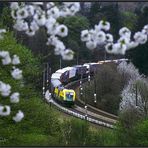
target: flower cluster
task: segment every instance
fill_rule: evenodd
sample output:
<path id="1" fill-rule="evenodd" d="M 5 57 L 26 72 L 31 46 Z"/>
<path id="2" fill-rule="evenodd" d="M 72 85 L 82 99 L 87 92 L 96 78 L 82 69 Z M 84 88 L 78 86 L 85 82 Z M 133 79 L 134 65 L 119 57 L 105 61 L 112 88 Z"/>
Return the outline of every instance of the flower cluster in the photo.
<path id="1" fill-rule="evenodd" d="M 148 25 L 145 25 L 142 30 L 140 33 L 140 31 L 135 33 L 133 36 L 133 41 L 131 38 L 131 31 L 126 27 L 121 28 L 119 31 L 119 39 L 115 42 L 114 43 L 113 37 L 114 36 L 108 33 L 105 33 L 105 31 L 109 31 L 110 27 L 110 23 L 106 21 L 103 21 L 101 20 L 98 25 L 95 25 L 94 29 L 88 30 L 83 30 L 81 33 L 81 40 L 84 42 L 86 42 L 86 47 L 89 49 L 95 49 L 97 46 L 98 45 L 102 44 L 105 45 L 105 48 L 108 53 L 118 54 L 122 54 L 124 55 L 127 49 L 128 50 L 136 47 L 140 44 L 144 44 L 147 42 L 148 38 Z"/>
<path id="2" fill-rule="evenodd" d="M 112 44 L 113 40 L 113 36 L 111 34 L 107 33 L 104 32 L 107 31 L 110 29 L 110 23 L 106 21 L 100 21 L 98 25 L 95 25 L 94 29 L 88 30 L 83 30 L 81 33 L 81 40 L 84 42 L 86 42 L 86 47 L 90 49 L 93 49 L 97 47 L 97 45 L 104 44 L 105 42 L 109 43 L 111 42 Z"/>
<path id="3" fill-rule="evenodd" d="M 134 83 L 134 81 L 132 80 L 130 81 L 129 82 L 129 83 L 124 89 L 122 92 L 121 96 L 122 98 L 122 100 L 120 104 L 120 111 L 124 111 L 129 109 L 132 108 L 136 108 L 137 105 L 139 106 L 139 104 L 140 106 L 142 102 L 141 102 L 142 100 L 140 95 L 138 91 L 137 96 L 136 95 L 136 89 Z M 136 98 L 137 100 L 137 104 L 136 103 Z"/>
<path id="4" fill-rule="evenodd" d="M 125 61 L 121 62 L 117 67 L 117 69 L 120 74 L 125 76 L 128 80 L 128 81 L 133 80 L 140 79 L 141 78 L 141 74 L 140 76 L 138 69 L 131 63 L 132 62 L 128 63 Z"/>
<path id="5" fill-rule="evenodd" d="M 145 112 L 144 111 L 144 107 L 145 105 L 144 98 L 142 96 L 141 92 L 138 88 L 137 82 L 139 82 L 139 81 L 145 84 L 147 85 L 145 85 L 148 89 L 148 84 L 144 77 L 143 76 L 139 74 L 139 72 L 132 63 L 127 64 L 127 62 L 123 61 L 125 62 L 120 63 L 117 68 L 118 72 L 126 77 L 130 77 L 128 79 L 128 83 L 126 84 L 124 89 L 123 90 L 121 94 L 122 99 L 119 107 L 120 111 L 124 111 L 130 109 L 130 108 L 134 108 L 141 113 Z"/>
<path id="6" fill-rule="evenodd" d="M 0 58 L 2 59 L 1 61 L 2 65 L 7 65 L 12 64 L 13 66 L 13 70 L 11 72 L 12 77 L 17 80 L 23 79 L 22 78 L 22 70 L 19 69 L 15 67 L 16 65 L 20 64 L 20 60 L 18 56 L 17 55 L 13 55 L 12 59 L 8 51 L 0 51 Z M 19 98 L 20 94 L 17 92 L 13 92 L 11 91 L 11 87 L 10 85 L 5 83 L 1 81 L 0 82 L 0 94 L 3 98 L 11 96 L 10 97 L 10 102 L 13 103 L 17 103 L 19 102 Z M 8 105 L 4 105 L 0 104 L 0 116 L 6 116 L 10 115 L 11 109 L 12 108 Z M 19 111 L 13 118 L 14 121 L 17 122 L 21 121 L 24 116 L 23 112 Z M 3 38 L 2 36 L 1 38 Z"/>
<path id="7" fill-rule="evenodd" d="M 66 37 L 68 34 L 68 30 L 67 26 L 58 23 L 57 19 L 61 17 L 73 16 L 77 12 L 80 10 L 80 6 L 79 2 L 63 2 L 59 5 L 55 5 L 55 3 L 51 2 L 24 2 L 20 3 L 16 2 L 11 2 L 11 7 L 10 5 L 11 10 L 11 14 L 15 22 L 14 28 L 18 30 L 19 31 L 24 31 L 27 35 L 31 36 L 35 35 L 36 31 L 38 31 L 40 27 L 44 27 L 46 29 L 48 37 L 47 45 L 53 45 L 55 48 L 55 54 L 57 55 L 61 55 L 64 60 L 69 60 L 73 59 L 73 56 L 74 52 L 70 49 L 66 49 L 65 45 L 64 44 L 59 38 L 60 37 Z"/>

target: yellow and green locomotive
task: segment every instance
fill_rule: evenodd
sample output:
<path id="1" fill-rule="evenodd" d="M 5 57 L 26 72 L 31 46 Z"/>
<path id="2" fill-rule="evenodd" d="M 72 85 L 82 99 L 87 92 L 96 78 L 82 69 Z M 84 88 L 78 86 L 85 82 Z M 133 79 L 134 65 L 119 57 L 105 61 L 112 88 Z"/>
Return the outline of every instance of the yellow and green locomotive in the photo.
<path id="1" fill-rule="evenodd" d="M 54 90 L 54 97 L 65 104 L 70 105 L 74 105 L 76 95 L 74 90 L 70 89 L 66 89 L 63 87 L 56 87 Z"/>
<path id="2" fill-rule="evenodd" d="M 70 105 L 74 105 L 75 100 L 76 96 L 76 94 L 74 90 L 70 89 L 68 89 L 64 88 L 64 87 L 60 81 L 54 76 L 58 76 L 56 75 L 52 75 L 51 83 L 51 87 L 52 97 L 53 97 L 57 100 L 63 103 L 63 104 Z"/>

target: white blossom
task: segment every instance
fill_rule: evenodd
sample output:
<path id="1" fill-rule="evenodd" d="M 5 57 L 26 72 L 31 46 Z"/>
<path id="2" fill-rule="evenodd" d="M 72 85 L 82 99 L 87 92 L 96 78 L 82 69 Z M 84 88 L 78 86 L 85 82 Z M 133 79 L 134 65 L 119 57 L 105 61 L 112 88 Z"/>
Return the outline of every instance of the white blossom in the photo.
<path id="1" fill-rule="evenodd" d="M 7 32 L 6 31 L 5 29 L 0 29 L 0 39 L 3 39 L 3 34 Z"/>
<path id="2" fill-rule="evenodd" d="M 71 16 L 71 11 L 67 8 L 66 7 L 61 10 L 60 11 L 60 16 L 63 17 Z"/>
<path id="3" fill-rule="evenodd" d="M 29 16 L 33 16 L 35 13 L 35 8 L 31 5 L 26 5 L 25 8 L 27 11 Z"/>
<path id="4" fill-rule="evenodd" d="M 63 52 L 64 52 L 65 47 L 64 49 L 63 49 L 57 46 L 57 47 L 54 48 L 54 53 L 55 55 L 59 55 Z"/>
<path id="5" fill-rule="evenodd" d="M 19 122 L 24 118 L 24 114 L 20 109 L 17 114 L 13 117 L 13 119 L 15 122 Z"/>
<path id="6" fill-rule="evenodd" d="M 58 42 L 60 42 L 58 38 L 59 37 L 57 37 L 53 35 L 51 35 L 48 39 L 48 43 L 52 45 L 57 45 Z"/>
<path id="7" fill-rule="evenodd" d="M 18 56 L 17 55 L 13 55 L 12 61 L 11 59 L 8 51 L 0 51 L 0 58 L 2 59 L 2 63 L 3 65 L 7 65 L 11 63 L 11 60 L 13 65 L 16 65 L 20 63 L 20 60 Z M 11 91 L 11 87 L 10 85 L 5 83 L 1 81 L 0 82 L 0 94 L 4 99 L 4 97 L 8 97 L 10 95 Z M 10 106 L 6 105 L 0 105 L 0 116 L 6 116 L 10 115 L 11 109 L 10 111 Z M 16 79 L 18 79 L 22 78 L 22 70 L 20 70 L 17 68 L 13 67 L 14 70 L 12 71 L 11 72 L 12 77 Z M 19 101 L 19 95 L 21 95 L 17 92 L 13 93 L 12 93 L 10 97 L 10 102 L 13 103 L 18 103 Z M 20 114 L 20 113 L 15 117 L 13 117 L 15 121 L 20 121 L 23 116 L 25 116 Z M 0 30 L 1 32 L 5 32 L 6 31 Z"/>
<path id="8" fill-rule="evenodd" d="M 31 29 L 30 29 L 25 32 L 28 36 L 34 36 L 35 35 L 35 31 Z"/>
<path id="9" fill-rule="evenodd" d="M 46 5 L 47 9 L 49 9 L 55 6 L 56 5 L 52 2 L 47 2 Z"/>
<path id="10" fill-rule="evenodd" d="M 67 26 L 63 25 L 58 23 L 57 20 L 60 17 L 65 17 L 74 15 L 74 14 L 80 10 L 80 6 L 79 2 L 63 3 L 61 5 L 57 5 L 53 2 L 46 2 L 43 8 L 43 2 L 30 2 L 25 3 L 25 1 L 20 7 L 20 3 L 16 3 L 11 4 L 11 14 L 15 21 L 14 28 L 19 31 L 25 31 L 25 33 L 29 36 L 34 36 L 37 30 L 39 30 L 40 27 L 45 27 L 47 30 L 47 34 L 51 36 L 59 35 L 60 37 L 64 37 L 68 35 L 68 30 Z M 60 55 L 63 51 L 63 47 L 57 47 L 56 44 L 50 44 L 51 42 L 50 36 L 46 44 L 55 46 L 56 51 L 54 52 L 56 53 L 60 53 Z M 61 44 L 58 40 L 58 44 Z"/>
<path id="11" fill-rule="evenodd" d="M 34 21 L 32 21 L 30 25 L 30 29 L 34 32 L 37 32 L 35 31 L 39 30 L 39 28 L 38 24 Z"/>
<path id="12" fill-rule="evenodd" d="M 18 19 L 13 27 L 19 31 L 24 31 L 28 30 L 28 23 L 23 20 L 20 20 Z"/>
<path id="13" fill-rule="evenodd" d="M 68 49 L 66 49 L 63 53 L 62 51 L 62 56 L 63 60 L 72 60 L 74 55 L 74 52 L 72 50 Z"/>
<path id="14" fill-rule="evenodd" d="M 97 44 L 95 41 L 89 40 L 91 41 L 87 41 L 86 43 L 86 47 L 91 50 L 96 48 Z"/>
<path id="15" fill-rule="evenodd" d="M 131 31 L 126 27 L 121 28 L 119 31 L 120 38 L 115 42 L 113 44 L 113 35 L 108 33 L 103 32 L 106 31 L 108 31 L 110 29 L 110 25 L 109 22 L 104 21 L 100 21 L 99 24 L 94 26 L 94 29 L 86 30 L 81 31 L 81 41 L 86 42 L 86 47 L 90 49 L 92 49 L 96 47 L 96 45 L 105 45 L 105 50 L 109 53 L 117 54 L 121 54 L 123 55 L 127 52 L 125 51 L 136 47 L 140 44 L 142 44 L 146 43 L 148 39 L 147 35 L 148 29 L 148 25 L 145 25 L 143 28 L 142 32 L 138 32 L 132 37 L 136 40 L 134 41 L 132 41 L 131 38 Z M 89 36 L 88 38 L 88 34 L 89 32 Z M 86 36 L 86 38 L 84 37 L 82 36 Z M 105 31 L 102 31 L 103 30 Z"/>
<path id="16" fill-rule="evenodd" d="M 69 6 L 73 5 L 74 2 L 63 2 L 63 4 L 67 7 L 71 7 Z"/>
<path id="17" fill-rule="evenodd" d="M 1 81 L 0 82 L 0 91 L 1 95 L 5 97 L 9 96 L 9 95 L 11 92 L 11 86 L 8 84 L 6 84 Z"/>
<path id="18" fill-rule="evenodd" d="M 114 53 L 113 48 L 113 43 L 109 43 L 105 45 L 105 50 L 106 48 L 107 53 Z"/>
<path id="19" fill-rule="evenodd" d="M 124 27 L 119 30 L 119 34 L 120 36 L 124 36 L 128 38 L 132 37 L 131 36 L 131 31 L 126 27 Z"/>
<path id="20" fill-rule="evenodd" d="M 63 50 L 65 49 L 65 46 L 63 42 L 59 41 L 58 41 L 54 43 L 58 43 L 55 45 L 55 47 L 60 49 Z"/>
<path id="21" fill-rule="evenodd" d="M 127 48 L 126 45 L 120 43 L 117 43 L 113 44 L 114 53 L 117 54 L 125 54 Z"/>
<path id="22" fill-rule="evenodd" d="M 50 18 L 46 19 L 46 21 L 45 25 L 47 29 L 52 27 L 56 22 L 56 19 L 52 17 L 48 17 Z"/>
<path id="23" fill-rule="evenodd" d="M 89 41 L 90 39 L 90 35 L 88 30 L 83 30 L 81 33 L 81 40 L 84 41 Z"/>
<path id="24" fill-rule="evenodd" d="M 47 16 L 50 17 L 51 16 L 56 19 L 59 18 L 60 14 L 58 7 L 54 6 L 56 7 L 52 7 L 51 9 L 47 10 Z"/>
<path id="25" fill-rule="evenodd" d="M 127 50 L 133 48 L 137 47 L 137 46 L 140 44 L 134 41 L 132 41 L 128 43 L 127 46 Z"/>
<path id="26" fill-rule="evenodd" d="M 136 90 L 135 86 L 135 84 L 136 80 L 132 81 L 134 80 L 130 80 L 128 84 L 123 90 L 121 95 L 122 99 L 119 107 L 120 111 L 124 111 L 129 109 L 132 108 L 139 109 L 141 108 L 142 109 L 138 111 L 144 110 L 143 107 L 142 99 L 140 94 L 138 90 L 137 90 Z M 137 94 L 136 96 L 136 92 L 137 91 L 137 93 Z M 138 105 L 138 108 L 137 107 Z"/>
<path id="27" fill-rule="evenodd" d="M 113 36 L 112 35 L 108 33 L 107 35 L 106 33 L 106 41 L 109 42 L 113 42 Z"/>
<path id="28" fill-rule="evenodd" d="M 17 16 L 16 15 L 17 19 L 23 19 L 28 17 L 28 11 L 24 8 L 26 7 L 22 8 L 21 8 L 17 10 L 16 14 Z"/>
<path id="29" fill-rule="evenodd" d="M 141 77 L 139 73 L 138 69 L 136 69 L 134 65 L 131 63 L 128 64 L 126 61 L 121 62 L 117 67 L 117 71 L 118 70 L 120 74 L 124 74 L 125 76 L 125 74 L 129 76 L 131 80 L 134 80 L 142 78 Z"/>
<path id="30" fill-rule="evenodd" d="M 71 15 L 73 15 L 80 10 L 80 6 L 79 2 L 75 2 L 70 6 L 69 7 L 70 12 L 71 10 Z"/>
<path id="31" fill-rule="evenodd" d="M 43 2 L 30 2 L 34 5 L 43 5 Z"/>
<path id="32" fill-rule="evenodd" d="M 10 97 L 10 102 L 13 103 L 18 103 L 19 102 L 19 98 L 20 94 L 17 92 L 13 93 Z"/>
<path id="33" fill-rule="evenodd" d="M 13 10 L 11 10 L 11 15 L 13 19 L 17 19 L 17 17 L 16 10 L 11 9 Z"/>
<path id="34" fill-rule="evenodd" d="M 48 44 L 55 46 L 54 52 L 55 50 L 55 55 L 59 55 L 62 54 L 62 53 L 66 48 L 63 42 L 57 39 L 59 38 L 56 38 L 58 37 L 52 36 L 49 38 L 48 39 L 47 45 Z"/>
<path id="35" fill-rule="evenodd" d="M 142 30 L 142 34 L 143 33 L 147 35 L 148 35 L 148 25 L 145 25 Z"/>
<path id="36" fill-rule="evenodd" d="M 117 42 L 123 44 L 127 45 L 128 43 L 129 45 L 130 39 L 125 36 L 123 36 L 119 38 Z"/>
<path id="37" fill-rule="evenodd" d="M 18 2 L 11 2 L 10 7 L 12 10 L 20 9 L 19 8 Z"/>
<path id="38" fill-rule="evenodd" d="M 5 58 L 8 54 L 9 56 L 9 52 L 7 51 L 0 51 L 0 57 Z"/>
<path id="39" fill-rule="evenodd" d="M 106 39 L 106 36 L 104 32 L 103 31 L 99 31 L 96 35 L 96 40 L 98 44 L 104 43 Z"/>
<path id="40" fill-rule="evenodd" d="M 98 32 L 94 31 L 96 30 L 91 29 L 90 31 L 89 29 L 90 39 L 91 40 L 96 41 L 97 43 L 96 36 Z"/>
<path id="41" fill-rule="evenodd" d="M 106 21 L 101 20 L 99 23 L 100 28 L 106 31 L 108 31 L 110 28 L 110 23 Z"/>
<path id="42" fill-rule="evenodd" d="M 13 55 L 12 63 L 13 65 L 17 65 L 20 64 L 20 60 L 18 56 L 17 55 Z"/>
<path id="43" fill-rule="evenodd" d="M 13 72 L 12 70 L 11 73 L 12 77 L 17 80 L 21 79 L 22 77 L 22 70 L 18 69 L 19 68 L 14 68 Z"/>
<path id="44" fill-rule="evenodd" d="M 5 65 L 7 65 L 11 63 L 11 59 L 9 53 L 2 59 L 2 64 Z"/>
<path id="45" fill-rule="evenodd" d="M 35 20 L 39 26 L 44 26 L 46 22 L 46 18 L 45 15 L 37 15 L 36 13 L 35 18 Z"/>
<path id="46" fill-rule="evenodd" d="M 95 27 L 94 31 L 97 32 L 101 31 L 101 26 L 99 25 L 95 25 L 94 29 Z"/>
<path id="47" fill-rule="evenodd" d="M 56 28 L 57 30 L 57 35 L 62 36 L 60 37 L 64 37 L 68 35 L 68 28 L 64 25 L 60 25 Z"/>
<path id="48" fill-rule="evenodd" d="M 11 106 L 6 105 L 4 106 L 0 105 L 0 116 L 6 116 L 10 115 L 11 110 L 10 107 Z"/>
<path id="49" fill-rule="evenodd" d="M 48 25 L 47 32 L 47 34 L 54 36 L 57 35 L 58 32 L 57 27 L 60 25 L 57 23 L 53 24 Z"/>
<path id="50" fill-rule="evenodd" d="M 141 32 L 138 32 L 134 34 L 134 37 L 135 41 L 139 43 L 139 44 L 143 44 L 147 42 L 147 35 Z"/>
<path id="51" fill-rule="evenodd" d="M 49 44 L 56 46 L 55 47 L 55 52 L 58 54 L 56 55 L 60 55 L 57 53 L 62 53 L 60 52 L 65 50 L 65 46 L 63 42 L 59 40 L 58 39 L 57 37 L 53 36 L 51 36 L 48 40 Z"/>

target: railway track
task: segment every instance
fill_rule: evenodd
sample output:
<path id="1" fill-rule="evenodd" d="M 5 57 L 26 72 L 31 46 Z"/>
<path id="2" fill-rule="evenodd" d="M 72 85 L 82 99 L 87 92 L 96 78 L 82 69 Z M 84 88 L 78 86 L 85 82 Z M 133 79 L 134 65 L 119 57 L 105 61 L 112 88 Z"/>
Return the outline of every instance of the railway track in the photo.
<path id="1" fill-rule="evenodd" d="M 64 107 L 60 104 L 56 102 L 53 98 L 49 100 L 50 99 L 45 98 L 47 102 L 47 103 L 51 103 L 53 105 L 59 110 L 65 113 L 81 119 L 84 120 L 88 121 L 92 123 L 96 124 L 100 126 L 102 126 L 113 129 L 114 128 L 113 123 L 107 122 L 103 120 L 99 119 L 98 118 L 91 115 L 87 115 L 86 117 L 86 114 L 84 112 L 79 110 L 79 111 L 76 109 Z"/>
<path id="2" fill-rule="evenodd" d="M 117 121 L 118 117 L 109 113 L 106 112 L 99 109 L 95 108 L 92 106 L 88 104 L 87 107 L 88 105 L 87 112 L 86 109 L 84 107 L 84 102 L 81 100 L 77 100 L 76 103 L 73 108 L 69 108 L 65 107 L 61 104 L 55 101 L 55 99 L 51 98 L 52 99 L 46 98 L 45 98 L 47 102 L 54 105 L 58 109 L 68 114 L 84 120 L 91 122 L 95 124 L 109 128 L 114 128 L 114 125 Z M 76 89 L 79 86 L 80 80 L 75 80 L 77 81 L 74 81 L 65 85 L 65 89 L 66 88 Z M 87 81 L 87 78 L 82 79 L 83 83 Z"/>
<path id="3" fill-rule="evenodd" d="M 90 111 L 100 115 L 105 116 L 105 117 L 110 118 L 114 120 L 118 120 L 118 116 L 111 114 L 107 112 L 101 110 L 92 106 L 93 105 L 87 104 L 87 109 Z M 77 81 L 69 83 L 68 86 L 69 87 L 75 90 L 75 89 L 79 86 L 75 84 L 79 84 L 80 79 L 79 81 L 78 79 Z M 80 107 L 83 107 L 84 109 L 85 103 L 85 102 L 77 98 L 75 104 Z M 83 83 L 86 82 L 87 78 L 86 77 L 83 81 Z"/>

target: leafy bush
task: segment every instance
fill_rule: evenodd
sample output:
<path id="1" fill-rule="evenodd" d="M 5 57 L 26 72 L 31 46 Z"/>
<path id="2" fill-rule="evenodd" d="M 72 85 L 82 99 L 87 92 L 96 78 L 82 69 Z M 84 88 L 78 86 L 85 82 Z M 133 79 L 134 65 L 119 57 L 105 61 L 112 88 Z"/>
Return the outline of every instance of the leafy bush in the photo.
<path id="1" fill-rule="evenodd" d="M 84 84 L 84 92 L 83 101 L 86 97 L 87 99 L 86 101 L 92 105 L 95 105 L 94 102 L 95 84 L 96 82 L 96 90 L 97 102 L 96 104 L 97 107 L 102 109 L 111 113 L 117 114 L 119 108 L 119 104 L 121 99 L 120 95 L 121 91 L 123 88 L 122 81 L 123 83 L 121 75 L 117 72 L 116 65 L 112 64 L 103 64 L 105 65 L 100 65 L 100 67 L 98 69 L 96 74 L 95 75 L 95 79 L 90 82 L 90 84 Z"/>
<path id="2" fill-rule="evenodd" d="M 18 67 L 23 70 L 23 80 L 21 83 L 12 79 L 10 75 L 11 65 L 5 66 L 1 66 L 0 69 L 1 80 L 7 83 L 11 84 L 11 85 L 13 89 L 12 91 L 19 91 L 21 95 L 20 96 L 20 102 L 17 104 L 11 104 L 11 116 L 13 116 L 20 108 L 24 113 L 25 115 L 23 119 L 20 123 L 15 123 L 10 116 L 0 118 L 0 137 L 2 140 L 0 141 L 0 145 L 3 146 L 25 146 L 29 145 L 33 146 L 38 145 L 38 146 L 43 145 L 50 145 L 50 139 L 51 139 L 55 138 L 58 133 L 60 125 L 56 115 L 54 111 L 46 104 L 40 99 L 42 98 L 40 94 L 35 89 L 41 73 L 40 72 L 40 67 L 39 63 L 40 61 L 32 55 L 31 51 L 20 44 L 18 44 L 13 35 L 14 34 L 8 32 L 5 36 L 3 40 L 0 40 L 0 49 L 2 50 L 9 51 L 11 56 L 15 54 L 19 56 L 20 58 L 21 63 Z M 0 96 L 0 99 L 1 103 L 5 102 L 5 104 L 10 104 L 9 98 L 1 98 Z"/>

